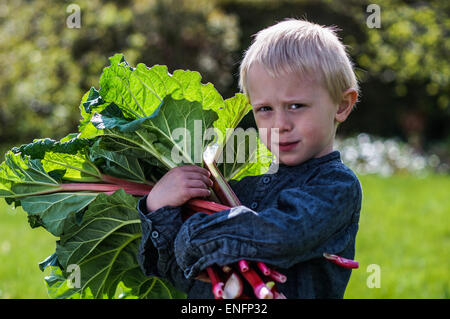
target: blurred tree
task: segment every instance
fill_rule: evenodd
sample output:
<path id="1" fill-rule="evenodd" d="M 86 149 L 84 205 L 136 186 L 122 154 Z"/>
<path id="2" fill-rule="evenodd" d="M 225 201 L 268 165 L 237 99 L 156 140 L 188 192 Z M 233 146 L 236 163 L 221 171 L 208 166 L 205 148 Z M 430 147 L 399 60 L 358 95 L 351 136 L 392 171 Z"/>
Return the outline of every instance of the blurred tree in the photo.
<path id="1" fill-rule="evenodd" d="M 238 48 L 239 31 L 235 15 L 222 12 L 213 1 L 203 0 L 104 1 L 94 0 L 88 1 L 8 0 L 0 2 L 0 143 L 4 150 L 18 143 L 29 142 L 34 138 L 47 137 L 58 138 L 76 130 L 79 118 L 78 106 L 82 96 L 91 86 L 97 87 L 102 68 L 110 64 L 107 58 L 118 52 L 124 53 L 131 65 L 142 62 L 148 65 L 161 64 L 168 65 L 170 72 L 178 68 L 196 70 L 202 74 L 204 82 L 212 82 L 225 95 L 231 95 L 233 78 L 231 66 L 234 62 L 233 54 Z M 69 28 L 72 24 L 67 22 L 73 12 L 72 4 L 80 9 L 80 28 Z"/>

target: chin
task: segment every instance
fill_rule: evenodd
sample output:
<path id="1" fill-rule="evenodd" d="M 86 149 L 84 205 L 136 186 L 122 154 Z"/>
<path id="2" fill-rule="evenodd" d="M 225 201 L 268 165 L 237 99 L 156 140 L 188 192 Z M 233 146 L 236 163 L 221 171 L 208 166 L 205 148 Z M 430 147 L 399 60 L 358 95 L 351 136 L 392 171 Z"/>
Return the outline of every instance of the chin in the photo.
<path id="1" fill-rule="evenodd" d="M 300 164 L 308 160 L 301 157 L 289 156 L 289 155 L 287 156 L 281 156 L 279 159 L 280 163 L 281 163 L 288 166 L 295 166 Z"/>

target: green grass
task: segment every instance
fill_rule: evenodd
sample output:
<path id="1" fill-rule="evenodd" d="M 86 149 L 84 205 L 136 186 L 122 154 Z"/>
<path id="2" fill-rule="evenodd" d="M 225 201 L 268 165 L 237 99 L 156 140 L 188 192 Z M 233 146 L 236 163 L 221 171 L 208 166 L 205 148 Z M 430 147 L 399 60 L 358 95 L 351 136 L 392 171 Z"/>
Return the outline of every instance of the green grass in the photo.
<path id="1" fill-rule="evenodd" d="M 363 189 L 363 203 L 360 220 L 360 224 L 356 247 L 356 258 L 360 263 L 360 268 L 353 272 L 345 297 L 354 298 L 450 298 L 450 225 L 449 221 L 450 213 L 450 178 L 443 176 L 435 176 L 424 178 L 417 178 L 410 176 L 398 176 L 384 179 L 376 176 L 363 176 L 360 178 Z M 369 288 L 366 283 L 368 278 L 374 272 L 367 272 L 367 267 L 371 264 L 377 264 L 380 268 L 380 288 Z"/>
<path id="2" fill-rule="evenodd" d="M 353 271 L 345 298 L 450 298 L 450 229 L 449 225 L 450 207 L 450 177 L 434 176 L 423 178 L 408 176 L 397 176 L 389 178 L 383 178 L 375 176 L 360 176 L 363 189 L 363 202 L 356 248 L 356 259 L 360 264 L 360 268 Z M 38 263 L 54 252 L 55 238 L 42 229 L 29 229 L 25 213 L 20 209 L 13 210 L 0 201 L 0 298 L 48 298 L 43 279 L 46 273 L 39 270 Z M 369 288 L 366 283 L 368 278 L 372 273 L 367 272 L 367 267 L 372 263 L 380 266 L 380 288 Z"/>
<path id="3" fill-rule="evenodd" d="M 41 272 L 38 266 L 39 263 L 54 252 L 55 248 L 55 237 L 48 233 L 43 228 L 31 229 L 28 224 L 26 213 L 21 209 L 12 209 L 6 205 L 5 200 L 0 200 L 0 298 L 30 298 L 37 299 L 48 298 L 47 291 L 44 281 L 44 277 L 48 272 Z"/>

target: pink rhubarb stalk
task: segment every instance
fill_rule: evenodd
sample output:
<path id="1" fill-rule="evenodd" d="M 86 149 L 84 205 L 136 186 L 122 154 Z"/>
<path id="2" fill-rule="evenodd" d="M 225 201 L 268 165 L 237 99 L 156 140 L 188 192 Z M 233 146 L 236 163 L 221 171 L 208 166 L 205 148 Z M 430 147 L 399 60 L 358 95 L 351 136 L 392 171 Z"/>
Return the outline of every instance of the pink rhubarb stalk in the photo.
<path id="1" fill-rule="evenodd" d="M 241 272 L 245 279 L 249 282 L 253 289 L 255 296 L 259 299 L 273 299 L 273 294 L 254 270 L 250 268 L 249 270 L 245 272 Z"/>
<path id="2" fill-rule="evenodd" d="M 241 272 L 247 272 L 249 269 L 250 268 L 247 262 L 248 261 L 242 260 L 241 259 L 238 263 L 239 268 Z"/>
<path id="3" fill-rule="evenodd" d="M 270 270 L 263 262 L 257 262 L 257 265 L 260 270 L 265 276 L 269 276 L 271 271 Z"/>
<path id="4" fill-rule="evenodd" d="M 223 296 L 223 288 L 224 284 L 221 280 L 219 276 L 212 266 L 210 266 L 206 268 L 207 272 L 212 284 L 212 290 L 215 297 L 215 299 L 221 299 Z"/>
<path id="5" fill-rule="evenodd" d="M 143 184 L 138 187 L 136 186 L 109 184 L 82 183 L 66 183 L 60 185 L 60 188 L 54 191 L 61 192 L 68 191 L 66 192 L 83 191 L 106 192 L 113 192 L 123 188 L 126 193 L 138 196 L 142 196 L 146 195 L 151 191 L 152 187 L 149 185 L 145 185 Z"/>
<path id="6" fill-rule="evenodd" d="M 354 269 L 359 267 L 359 263 L 356 261 L 352 260 L 342 257 L 332 254 L 324 253 L 323 256 L 325 258 L 328 260 L 329 260 L 336 264 L 345 268 Z"/>
<path id="7" fill-rule="evenodd" d="M 284 275 L 278 272 L 273 269 L 270 269 L 270 272 L 269 277 L 277 282 L 281 283 L 285 283 L 287 281 L 287 277 Z"/>

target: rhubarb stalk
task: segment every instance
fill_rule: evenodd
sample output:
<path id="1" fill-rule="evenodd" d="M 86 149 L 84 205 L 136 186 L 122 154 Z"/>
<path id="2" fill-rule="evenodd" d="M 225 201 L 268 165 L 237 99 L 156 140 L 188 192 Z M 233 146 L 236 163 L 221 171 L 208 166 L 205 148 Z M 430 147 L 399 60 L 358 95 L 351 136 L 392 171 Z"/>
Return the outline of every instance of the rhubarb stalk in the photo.
<path id="1" fill-rule="evenodd" d="M 213 289 L 212 290 L 214 295 L 216 299 L 221 299 L 223 295 L 223 288 L 224 284 L 221 280 L 219 276 L 213 267 L 214 266 L 210 266 L 206 268 L 206 270 L 211 281 Z"/>
<path id="2" fill-rule="evenodd" d="M 253 289 L 255 296 L 259 299 L 273 299 L 273 294 L 254 270 L 250 268 L 248 271 L 244 272 L 241 271 L 241 273 L 248 282 L 249 282 Z"/>

